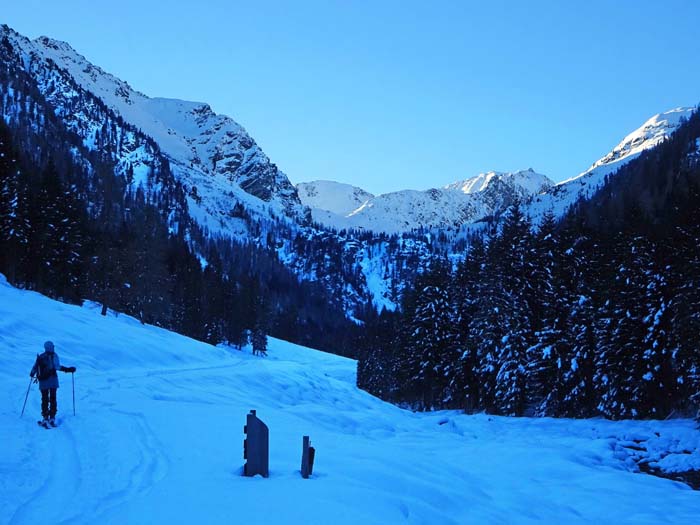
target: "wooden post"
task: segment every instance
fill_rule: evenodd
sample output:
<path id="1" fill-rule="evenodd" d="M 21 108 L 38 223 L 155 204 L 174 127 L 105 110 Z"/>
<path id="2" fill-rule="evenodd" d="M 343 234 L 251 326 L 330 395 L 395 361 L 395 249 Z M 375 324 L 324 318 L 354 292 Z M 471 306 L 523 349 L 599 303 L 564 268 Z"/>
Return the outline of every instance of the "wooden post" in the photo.
<path id="1" fill-rule="evenodd" d="M 313 471 L 313 467 L 315 455 L 315 448 L 310 446 L 310 436 L 303 436 L 302 454 L 301 467 L 301 474 L 304 479 L 308 479 L 312 475 Z"/>
<path id="2" fill-rule="evenodd" d="M 244 476 L 254 476 L 259 474 L 266 478 L 269 477 L 269 429 L 261 420 L 257 418 L 255 410 L 251 410 L 246 419 L 246 423 L 244 430 L 246 437 L 243 444 L 244 448 L 244 459 L 246 460 L 243 471 Z"/>

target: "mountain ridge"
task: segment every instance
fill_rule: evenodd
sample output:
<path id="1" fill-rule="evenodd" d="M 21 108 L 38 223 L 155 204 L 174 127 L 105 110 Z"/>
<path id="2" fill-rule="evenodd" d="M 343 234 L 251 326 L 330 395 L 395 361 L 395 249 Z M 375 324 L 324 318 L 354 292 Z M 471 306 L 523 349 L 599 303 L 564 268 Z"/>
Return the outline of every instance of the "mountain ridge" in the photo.
<path id="1" fill-rule="evenodd" d="M 100 100 L 128 123 L 132 124 L 154 140 L 168 159 L 176 177 L 183 182 L 189 195 L 189 202 L 192 214 L 199 223 L 214 231 L 225 231 L 233 225 L 233 232 L 239 227 L 227 217 L 237 201 L 263 215 L 271 214 L 303 223 L 310 218 L 300 202 L 296 190 L 287 177 L 267 156 L 242 126 L 229 117 L 215 113 L 208 104 L 157 97 L 150 97 L 134 89 L 126 82 L 94 65 L 67 43 L 44 36 L 31 40 L 4 25 L 0 27 L 0 37 L 6 39 L 19 54 L 22 67 L 29 72 L 44 68 L 48 84 L 54 82 L 59 70 L 71 77 L 80 87 Z M 55 104 L 70 108 L 70 89 L 55 94 Z M 87 123 L 88 129 L 76 129 L 88 141 L 96 123 Z"/>
<path id="2" fill-rule="evenodd" d="M 667 139 L 696 109 L 689 107 L 679 107 L 656 114 L 645 121 L 640 127 L 628 134 L 608 153 L 592 164 L 589 168 L 578 175 L 558 183 L 546 193 L 531 198 L 527 205 L 527 213 L 536 224 L 548 213 L 553 213 L 555 217 L 562 217 L 577 201 L 589 199 L 603 186 L 607 178 L 612 175 L 620 168 Z"/>
<path id="3" fill-rule="evenodd" d="M 692 108 L 678 108 L 653 116 L 585 171 L 558 184 L 530 169 L 511 173 L 491 172 L 422 192 L 403 190 L 377 196 L 351 185 L 339 192 L 340 182 L 330 192 L 328 186 L 315 188 L 314 198 L 308 193 L 310 183 L 292 184 L 287 177 L 267 156 L 241 125 L 228 116 L 215 113 L 207 103 L 147 96 L 124 81 L 90 62 L 67 42 L 44 36 L 31 40 L 2 24 L 0 35 L 20 51 L 21 67 L 30 72 L 42 69 L 44 95 L 57 84 L 55 70 L 60 71 L 126 121 L 153 139 L 170 163 L 171 169 L 186 191 L 191 216 L 210 232 L 245 236 L 235 206 L 240 203 L 260 217 L 276 217 L 302 225 L 309 225 L 312 220 L 319 225 L 337 230 L 348 229 L 368 230 L 380 233 L 398 233 L 424 228 L 458 228 L 498 214 L 517 199 L 527 206 L 526 212 L 536 222 L 550 210 L 559 218 L 580 198 L 589 198 L 616 169 L 658 143 L 678 126 L 681 117 L 690 115 Z M 66 118 L 74 119 L 73 129 L 82 136 L 87 146 L 96 140 L 99 124 L 71 111 L 71 87 L 51 91 L 51 101 Z M 149 160 L 143 152 L 130 151 L 118 161 L 135 169 L 137 182 L 147 182 Z"/>
<path id="4" fill-rule="evenodd" d="M 553 181 L 531 168 L 515 172 L 489 172 L 455 182 L 442 187 L 425 190 L 402 190 L 374 196 L 370 193 L 354 186 L 340 183 L 319 185 L 319 181 L 299 184 L 301 202 L 311 208 L 313 220 L 326 226 L 338 229 L 362 229 L 388 233 L 398 233 L 422 228 L 458 228 L 466 224 L 500 212 L 517 200 L 524 200 L 553 186 Z M 358 207 L 351 211 L 337 206 L 338 201 L 359 203 Z M 361 204 L 348 193 L 363 195 Z M 314 188 L 314 196 L 309 195 L 308 188 Z"/>
<path id="5" fill-rule="evenodd" d="M 488 172 L 435 189 L 423 190 L 401 190 L 370 197 L 356 209 L 348 213 L 339 213 L 325 202 L 336 200 L 336 195 L 319 193 L 329 186 L 320 186 L 313 200 L 300 193 L 301 201 L 310 207 L 314 221 L 336 229 L 352 228 L 394 233 L 425 227 L 458 227 L 478 221 L 501 211 L 517 198 L 524 204 L 525 211 L 536 224 L 548 213 L 552 212 L 556 218 L 562 217 L 576 201 L 590 198 L 616 170 L 666 139 L 696 108 L 678 107 L 667 111 L 653 115 L 638 128 L 625 136 L 611 151 L 596 161 L 586 170 L 571 178 L 555 183 L 545 176 L 537 173 L 532 168 L 515 172 Z M 442 194 L 443 190 L 458 191 L 472 197 L 468 200 Z M 297 188 L 316 183 L 298 183 Z M 498 187 L 505 197 L 498 199 Z M 434 209 L 430 209 L 430 199 L 436 203 Z"/>

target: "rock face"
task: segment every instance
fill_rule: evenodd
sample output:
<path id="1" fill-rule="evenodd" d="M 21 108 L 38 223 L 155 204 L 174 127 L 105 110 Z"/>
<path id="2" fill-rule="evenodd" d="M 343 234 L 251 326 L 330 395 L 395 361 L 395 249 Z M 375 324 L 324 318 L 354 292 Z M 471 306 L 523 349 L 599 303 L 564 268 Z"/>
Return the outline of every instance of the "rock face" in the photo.
<path id="1" fill-rule="evenodd" d="M 86 145 L 96 147 L 95 134 L 101 134 L 103 122 L 95 121 L 91 112 L 75 106 L 75 99 L 91 99 L 86 105 L 103 105 L 124 121 L 153 139 L 168 160 L 175 175 L 192 194 L 190 205 L 193 217 L 212 230 L 226 230 L 229 225 L 227 217 L 235 204 L 239 201 L 252 211 L 284 217 L 301 222 L 308 221 L 308 211 L 304 209 L 292 184 L 240 125 L 227 116 L 216 114 L 207 104 L 171 99 L 149 97 L 135 90 L 128 84 L 92 64 L 68 44 L 45 37 L 29 40 L 6 26 L 0 26 L 0 38 L 5 44 L 7 55 L 34 78 L 41 93 L 55 108 L 57 115 L 73 121 L 73 130 L 83 138 Z"/>
<path id="2" fill-rule="evenodd" d="M 529 169 L 512 173 L 490 172 L 468 179 L 456 182 L 445 187 L 420 191 L 407 190 L 380 195 L 375 197 L 361 189 L 336 183 L 319 182 L 298 185 L 301 201 L 312 209 L 312 216 L 316 222 L 338 229 L 359 229 L 390 233 L 398 233 L 420 228 L 456 228 L 502 211 L 516 200 L 525 200 L 552 187 L 553 181 Z M 349 208 L 359 203 L 353 210 Z"/>

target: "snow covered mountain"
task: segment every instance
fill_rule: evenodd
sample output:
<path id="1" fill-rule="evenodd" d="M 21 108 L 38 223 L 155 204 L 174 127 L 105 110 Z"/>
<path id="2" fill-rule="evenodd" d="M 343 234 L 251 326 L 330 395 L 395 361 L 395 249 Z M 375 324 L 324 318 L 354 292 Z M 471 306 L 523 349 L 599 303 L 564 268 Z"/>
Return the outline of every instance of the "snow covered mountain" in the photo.
<path id="1" fill-rule="evenodd" d="M 634 459 L 643 452 L 652 464 L 671 473 L 700 467 L 698 433 L 691 420 L 628 421 L 510 418 L 446 411 L 418 414 L 380 401 L 355 386 L 356 361 L 271 339 L 266 359 L 224 346 L 214 347 L 140 322 L 125 315 L 100 316 L 97 305 L 72 306 L 52 301 L 34 292 L 13 289 L 0 277 L 0 462 L 0 525 L 27 525 L 39 523 L 111 524 L 140 523 L 358 524 L 429 523 L 434 525 L 525 523 L 691 524 L 697 521 L 700 493 L 678 482 L 640 474 Z M 23 418 L 19 417 L 27 390 L 27 374 L 46 339 L 52 339 L 63 364 L 78 367 L 74 377 L 76 414 L 72 411 L 71 376 L 61 373 L 58 392 L 59 428 L 45 431 L 36 425 L 41 400 L 35 385 L 31 385 Z M 245 415 L 253 408 L 270 429 L 270 478 L 242 477 Z M 317 451 L 313 476 L 305 481 L 299 474 L 302 435 L 309 435 Z"/>
<path id="2" fill-rule="evenodd" d="M 312 217 L 316 223 L 328 225 L 342 224 L 343 218 L 359 208 L 370 199 L 374 198 L 374 195 L 358 187 L 333 181 L 320 180 L 296 185 L 300 201 L 311 209 Z"/>
<path id="3" fill-rule="evenodd" d="M 677 108 L 654 116 L 628 135 L 609 153 L 594 163 L 590 168 L 576 176 L 556 184 L 543 175 L 536 173 L 531 169 L 510 173 L 489 172 L 463 181 L 458 181 L 443 188 L 424 191 L 407 190 L 385 194 L 374 197 L 361 189 L 338 183 L 322 182 L 298 184 L 300 200 L 311 208 L 313 219 L 317 222 L 336 229 L 360 229 L 392 233 L 403 232 L 422 227 L 435 228 L 457 227 L 470 224 L 501 211 L 518 197 L 526 206 L 526 212 L 536 224 L 549 210 L 560 218 L 578 199 L 591 197 L 605 182 L 606 177 L 647 150 L 653 148 L 666 138 L 693 112 L 695 108 Z M 348 209 L 357 202 L 355 209 Z"/>
<path id="4" fill-rule="evenodd" d="M 322 180 L 306 183 L 301 183 L 296 186 L 301 202 L 313 209 L 322 209 L 343 216 L 348 214 L 357 209 L 368 200 L 375 197 L 374 195 L 360 188 L 347 184 L 331 181 Z"/>
<path id="5" fill-rule="evenodd" d="M 79 198 L 100 225 L 110 220 L 115 227 L 132 217 L 130 203 L 135 200 L 153 207 L 164 224 L 163 234 L 181 235 L 205 267 L 208 263 L 206 254 L 213 249 L 234 278 L 241 279 L 248 273 L 260 273 L 261 279 L 279 284 L 279 261 L 301 281 L 319 283 L 313 294 L 322 294 L 326 310 L 342 310 L 351 319 L 376 296 L 378 303 L 392 305 L 404 281 L 408 281 L 420 261 L 413 256 L 415 252 L 425 253 L 425 243 L 415 242 L 393 247 L 412 262 L 393 272 L 387 247 L 367 246 L 375 241 L 362 242 L 312 227 L 310 209 L 302 205 L 293 186 L 244 131 L 233 120 L 213 114 L 206 105 L 170 100 L 149 98 L 85 60 L 67 44 L 46 38 L 29 40 L 6 26 L 0 26 L 0 116 L 13 134 L 14 143 L 37 173 L 45 169 L 49 159 L 69 159 L 80 174 Z M 246 250 L 259 251 L 266 263 L 249 254 L 242 258 L 233 255 L 239 249 Z M 232 240 L 239 248 L 211 246 L 212 238 L 225 244 Z M 279 293 L 296 302 L 287 288 L 282 288 Z M 370 291 L 371 283 L 381 283 Z"/>
<path id="6" fill-rule="evenodd" d="M 542 195 L 534 195 L 529 202 L 527 212 L 536 223 L 550 210 L 556 217 L 560 217 L 577 201 L 582 198 L 586 199 L 591 197 L 604 184 L 606 177 L 615 173 L 619 168 L 635 159 L 644 152 L 655 147 L 673 133 L 679 126 L 682 119 L 686 119 L 694 112 L 695 108 L 680 107 L 653 116 L 640 127 L 625 137 L 613 150 L 597 161 L 589 168 L 578 175 L 557 184 Z"/>
<path id="7" fill-rule="evenodd" d="M 9 60 L 36 79 L 39 91 L 52 105 L 57 115 L 65 119 L 89 148 L 96 148 L 98 141 L 111 131 L 104 128 L 104 122 L 92 118 L 90 107 L 104 105 L 125 122 L 154 140 L 167 159 L 177 179 L 184 185 L 189 197 L 190 213 L 198 222 L 212 231 L 237 229 L 236 219 L 230 213 L 238 201 L 254 212 L 289 217 L 302 222 L 309 218 L 300 202 L 296 190 L 285 175 L 270 160 L 240 125 L 228 117 L 214 113 L 207 104 L 162 98 L 151 98 L 135 90 L 128 84 L 92 64 L 67 43 L 44 37 L 30 40 L 3 24 L 0 28 L 0 39 Z M 119 140 L 116 160 L 134 171 L 137 182 L 145 182 L 153 160 L 146 151 L 128 145 Z M 3 113 L 8 121 L 9 104 L 6 100 Z M 75 102 L 85 100 L 82 105 Z"/>
<path id="8" fill-rule="evenodd" d="M 315 182 L 298 185 L 301 201 L 312 209 L 312 216 L 315 221 L 336 229 L 363 229 L 378 232 L 396 233 L 421 228 L 439 228 L 458 227 L 500 212 L 517 199 L 524 200 L 545 191 L 553 186 L 553 181 L 529 169 L 512 173 L 490 172 L 437 189 L 422 191 L 407 190 L 385 194 L 374 197 L 367 192 L 347 185 Z M 360 200 L 364 200 L 352 210 L 348 208 Z"/>

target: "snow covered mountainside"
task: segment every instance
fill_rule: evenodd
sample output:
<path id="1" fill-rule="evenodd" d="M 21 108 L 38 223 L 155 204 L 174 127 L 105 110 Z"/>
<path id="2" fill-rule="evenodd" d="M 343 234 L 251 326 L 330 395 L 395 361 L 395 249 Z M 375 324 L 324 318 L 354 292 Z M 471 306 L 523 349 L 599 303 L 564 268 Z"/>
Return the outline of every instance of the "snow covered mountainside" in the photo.
<path id="1" fill-rule="evenodd" d="M 546 213 L 551 212 L 557 217 L 561 217 L 577 200 L 591 198 L 603 184 L 608 176 L 614 174 L 619 168 L 635 159 L 645 151 L 652 149 L 668 137 L 679 127 L 682 119 L 687 119 L 696 109 L 680 107 L 653 116 L 649 119 L 639 128 L 626 136 L 613 150 L 597 161 L 587 170 L 574 177 L 557 184 L 542 195 L 535 195 L 529 200 L 526 212 L 536 224 Z"/>
<path id="2" fill-rule="evenodd" d="M 312 209 L 312 216 L 315 221 L 336 229 L 363 229 L 377 232 L 396 233 L 421 228 L 437 228 L 458 227 L 501 212 L 517 199 L 525 200 L 552 187 L 553 181 L 530 169 L 512 173 L 490 172 L 440 188 L 423 191 L 405 190 L 372 197 L 368 192 L 346 185 L 315 182 L 298 185 L 301 201 Z M 364 201 L 350 211 L 348 204 L 358 202 L 354 195 L 361 195 Z"/>
<path id="3" fill-rule="evenodd" d="M 103 122 L 91 117 L 90 106 L 103 104 L 122 119 L 154 140 L 167 158 L 176 177 L 184 184 L 189 197 L 190 214 L 202 225 L 213 231 L 237 230 L 237 223 L 230 213 L 236 203 L 240 202 L 253 211 L 278 215 L 304 221 L 307 213 L 299 201 L 296 190 L 285 175 L 270 160 L 241 126 L 228 117 L 214 113 L 207 104 L 162 98 L 151 98 L 135 90 L 128 84 L 92 64 L 67 43 L 44 37 L 30 40 L 3 24 L 0 28 L 0 37 L 9 58 L 34 78 L 41 93 L 52 105 L 57 115 L 66 120 L 89 148 L 95 148 L 99 138 L 108 133 Z M 142 149 L 130 148 L 120 141 L 115 145 L 119 162 L 128 163 L 144 183 L 152 160 Z M 86 95 L 95 97 L 83 107 L 75 102 Z M 5 108 L 6 119 L 11 110 Z"/>
<path id="4" fill-rule="evenodd" d="M 578 200 L 590 198 L 603 184 L 607 176 L 664 140 L 680 125 L 681 119 L 689 117 L 695 108 L 677 108 L 651 117 L 639 128 L 628 135 L 609 153 L 597 161 L 587 170 L 558 184 L 530 169 L 512 173 L 490 172 L 437 189 L 422 191 L 406 190 L 367 198 L 351 211 L 345 204 L 357 202 L 337 190 L 347 188 L 369 196 L 364 190 L 337 183 L 319 182 L 299 184 L 301 202 L 311 208 L 313 220 L 336 229 L 352 228 L 394 233 L 420 228 L 435 228 L 456 227 L 473 223 L 503 210 L 517 198 L 525 204 L 525 211 L 536 223 L 549 211 L 559 218 Z M 344 207 L 336 206 L 340 195 L 344 197 Z M 312 188 L 313 192 L 300 191 L 306 187 Z"/>
<path id="5" fill-rule="evenodd" d="M 349 214 L 358 208 L 370 199 L 374 198 L 374 195 L 360 188 L 346 184 L 330 181 L 315 181 L 307 183 L 301 183 L 296 186 L 301 202 L 313 209 L 321 209 L 342 216 Z"/>
<path id="6" fill-rule="evenodd" d="M 225 347 L 213 347 L 139 322 L 124 315 L 101 316 L 96 305 L 68 306 L 31 292 L 14 289 L 0 278 L 0 525 L 47 523 L 215 523 L 358 524 L 429 523 L 435 525 L 529 523 L 691 524 L 696 522 L 700 493 L 681 483 L 639 473 L 633 458 L 644 448 L 651 463 L 671 471 L 700 467 L 698 434 L 689 420 L 649 421 L 564 420 L 470 416 L 456 412 L 412 413 L 376 399 L 355 387 L 356 362 L 272 339 L 266 359 Z M 29 370 L 44 340 L 52 339 L 63 364 L 75 367 L 75 417 L 72 413 L 71 376 L 61 373 L 58 399 L 60 427 L 48 431 L 36 426 L 40 395 L 33 385 L 23 419 L 19 417 L 26 392 Z M 245 414 L 253 408 L 270 429 L 270 479 L 242 477 Z M 302 435 L 309 435 L 317 451 L 313 477 L 305 481 L 299 474 Z"/>

